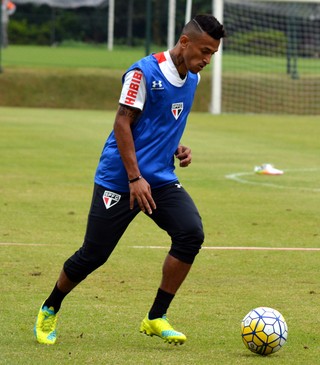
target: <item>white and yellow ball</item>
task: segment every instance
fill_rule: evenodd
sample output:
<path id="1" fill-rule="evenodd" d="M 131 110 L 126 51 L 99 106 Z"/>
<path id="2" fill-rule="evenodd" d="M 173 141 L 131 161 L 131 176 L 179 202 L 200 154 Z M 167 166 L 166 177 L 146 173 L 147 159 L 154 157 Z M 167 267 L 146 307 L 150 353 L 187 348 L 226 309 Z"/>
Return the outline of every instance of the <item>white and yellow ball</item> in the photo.
<path id="1" fill-rule="evenodd" d="M 286 343 L 288 334 L 288 328 L 285 320 L 281 313 L 274 309 L 267 307 L 258 307 L 258 308 L 251 310 L 243 319 L 241 323 L 241 334 L 243 342 L 248 349 L 253 352 L 265 356 L 277 352 Z"/>

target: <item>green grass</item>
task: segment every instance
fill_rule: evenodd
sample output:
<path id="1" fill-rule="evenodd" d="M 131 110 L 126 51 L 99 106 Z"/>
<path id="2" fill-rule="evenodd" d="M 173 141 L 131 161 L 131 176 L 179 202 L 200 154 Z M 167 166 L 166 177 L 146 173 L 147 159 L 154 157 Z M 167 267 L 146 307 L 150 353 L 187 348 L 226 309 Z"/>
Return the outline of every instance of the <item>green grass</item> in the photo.
<path id="1" fill-rule="evenodd" d="M 188 342 L 181 348 L 167 345 L 157 338 L 149 338 L 138 333 L 139 324 L 152 302 L 160 280 L 161 265 L 169 246 L 168 237 L 143 215 L 139 215 L 129 228 L 108 262 L 89 277 L 67 297 L 60 313 L 57 344 L 51 347 L 37 344 L 33 337 L 32 329 L 39 306 L 51 290 L 63 263 L 82 243 L 91 196 L 93 176 L 104 141 L 111 129 L 114 116 L 113 112 L 12 108 L 0 108 L 0 243 L 0 277 L 1 293 L 0 324 L 1 364 L 19 365 L 62 364 L 151 364 L 205 365 L 318 364 L 320 336 L 319 331 L 319 251 L 201 250 L 189 276 L 172 304 L 168 314 L 175 327 L 188 335 Z M 235 115 L 214 117 L 207 114 L 192 113 L 183 142 L 193 148 L 193 163 L 186 169 L 177 169 L 182 183 L 196 201 L 203 219 L 206 235 L 205 247 L 320 247 L 319 217 L 319 185 L 320 177 L 318 143 L 320 125 L 317 117 Z M 239 334 L 241 321 L 248 311 L 260 305 L 275 307 L 285 316 L 289 329 L 288 343 L 278 353 L 265 358 L 250 353 L 243 345 Z M 258 176 L 253 174 L 254 165 L 269 162 L 286 171 L 283 176 Z M 226 175 L 243 173 L 244 183 L 228 179 Z M 167 247 L 162 249 L 132 248 L 149 245 Z"/>
<path id="2" fill-rule="evenodd" d="M 223 57 L 224 57 L 223 63 L 224 69 L 227 72 L 255 73 L 274 74 L 278 75 L 281 74 L 286 74 L 287 62 L 286 57 L 272 57 L 252 55 L 240 54 L 224 53 Z M 316 58 L 299 58 L 297 62 L 297 69 L 299 74 L 303 76 L 307 75 L 319 77 L 320 73 L 319 64 L 319 60 Z"/>
<path id="3" fill-rule="evenodd" d="M 73 45 L 67 46 L 52 47 L 46 46 L 34 46 L 13 45 L 3 50 L 3 67 L 25 67 L 48 68 L 104 68 L 117 70 L 121 69 L 124 70 L 130 65 L 140 58 L 145 56 L 145 49 L 142 47 L 134 47 L 116 46 L 113 51 L 108 51 L 107 46 L 86 46 L 78 47 Z M 271 73 L 282 74 L 286 73 L 286 57 L 273 57 L 233 54 L 230 53 L 224 53 L 224 72 L 259 73 L 263 73 L 267 74 Z M 300 58 L 298 64 L 298 70 L 302 71 L 302 74 L 308 74 L 312 76 L 320 75 L 320 71 L 317 59 Z M 151 52 L 157 52 L 167 49 L 153 46 Z M 209 72 L 211 67 L 209 67 L 203 72 Z"/>
<path id="4" fill-rule="evenodd" d="M 108 51 L 107 47 L 73 47 L 21 46 L 14 45 L 3 50 L 3 63 L 4 67 L 25 67 L 48 68 L 97 68 L 120 69 L 125 70 L 133 63 L 145 56 L 145 50 L 142 48 L 117 47 L 112 52 Z"/>
<path id="5" fill-rule="evenodd" d="M 47 108 L 66 108 L 114 110 L 118 102 L 121 89 L 121 76 L 131 64 L 145 55 L 145 50 L 141 48 L 117 47 L 111 52 L 104 47 L 50 47 L 28 46 L 11 46 L 3 50 L 3 67 L 4 71 L 0 76 L 0 106 L 38 107 Z M 320 73 L 317 59 L 299 59 L 298 64 L 299 78 L 294 80 L 286 73 L 286 59 L 245 55 L 235 55 L 224 53 L 223 66 L 222 111 L 229 113 L 252 113 L 320 115 L 319 93 L 320 87 Z M 202 79 L 195 97 L 193 111 L 206 112 L 210 109 L 211 99 L 211 64 L 201 74 Z"/>

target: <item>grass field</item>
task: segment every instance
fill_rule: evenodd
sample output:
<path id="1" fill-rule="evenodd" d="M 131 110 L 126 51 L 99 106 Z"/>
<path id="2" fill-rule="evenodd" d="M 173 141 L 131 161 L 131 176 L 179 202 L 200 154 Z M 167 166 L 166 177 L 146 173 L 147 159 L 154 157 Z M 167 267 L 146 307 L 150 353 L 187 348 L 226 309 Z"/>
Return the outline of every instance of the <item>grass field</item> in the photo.
<path id="1" fill-rule="evenodd" d="M 50 47 L 28 46 L 10 46 L 2 52 L 4 72 L 0 76 L 0 106 L 76 108 L 87 109 L 113 110 L 118 101 L 121 88 L 121 77 L 125 70 L 134 62 L 145 55 L 145 49 L 139 48 L 116 47 L 111 53 L 104 47 Z M 299 78 L 293 80 L 286 72 L 286 59 L 279 57 L 264 57 L 230 54 L 223 54 L 222 107 L 223 112 L 232 113 L 256 113 L 316 115 L 320 115 L 320 74 L 319 59 L 299 59 L 298 64 Z M 201 73 L 202 79 L 196 94 L 193 110 L 200 112 L 208 112 L 211 102 L 211 67 L 210 65 Z M 161 49 L 151 49 L 155 52 Z"/>
<path id="2" fill-rule="evenodd" d="M 3 63 L 4 67 L 13 67 L 17 68 L 34 67 L 39 68 L 97 68 L 118 70 L 120 69 L 124 70 L 130 65 L 140 58 L 145 56 L 145 49 L 142 47 L 124 47 L 119 46 L 115 47 L 113 51 L 108 51 L 106 46 L 69 46 L 61 47 L 13 45 L 3 50 Z M 240 73 L 247 72 L 271 74 L 269 73 L 282 73 L 286 68 L 286 59 L 283 57 L 269 57 L 249 55 L 244 55 L 224 53 L 224 71 Z M 319 76 L 320 72 L 318 59 L 299 59 L 299 69 L 313 76 Z M 167 49 L 153 46 L 150 52 L 157 52 Z M 210 71 L 210 66 L 204 71 L 205 72 Z M 250 69 L 246 68 L 250 63 Z"/>
<path id="3" fill-rule="evenodd" d="M 138 331 L 140 323 L 152 302 L 160 279 L 162 261 L 169 247 L 168 237 L 141 214 L 129 228 L 108 263 L 94 273 L 67 297 L 60 313 L 57 344 L 51 347 L 37 344 L 33 337 L 33 324 L 40 305 L 50 292 L 65 259 L 81 245 L 91 197 L 93 175 L 105 138 L 111 130 L 114 116 L 113 112 L 46 109 L 0 108 L 1 183 L 0 188 L 0 279 L 1 291 L 0 324 L 1 364 L 19 365 L 62 364 L 107 364 L 248 365 L 272 364 L 283 365 L 318 364 L 320 346 L 319 321 L 319 298 L 320 292 L 319 251 L 297 250 L 282 250 L 292 248 L 320 248 L 319 211 L 320 178 L 319 141 L 320 126 L 318 117 L 233 115 L 214 117 L 207 114 L 192 113 L 183 142 L 193 148 L 193 162 L 191 166 L 177 171 L 183 185 L 191 193 L 201 212 L 206 234 L 205 248 L 200 253 L 189 276 L 173 302 L 168 315 L 175 327 L 187 334 L 188 340 L 184 346 L 175 347 L 164 344 L 160 339 L 143 336 Z M 266 358 L 250 353 L 241 342 L 240 321 L 249 310 L 260 305 L 275 307 L 285 316 L 289 329 L 288 343 L 277 353 Z M 285 171 L 284 176 L 259 176 L 253 174 L 253 166 L 268 162 Z M 161 246 L 153 249 L 147 246 Z"/>

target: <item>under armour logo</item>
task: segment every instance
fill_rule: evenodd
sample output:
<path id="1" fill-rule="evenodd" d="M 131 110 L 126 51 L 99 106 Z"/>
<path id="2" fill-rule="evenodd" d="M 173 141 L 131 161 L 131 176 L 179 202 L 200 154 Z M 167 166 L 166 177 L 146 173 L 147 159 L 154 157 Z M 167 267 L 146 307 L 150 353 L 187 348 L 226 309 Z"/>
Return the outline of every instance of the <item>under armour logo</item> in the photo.
<path id="1" fill-rule="evenodd" d="M 163 89 L 163 85 L 161 80 L 156 81 L 155 79 L 153 82 L 152 80 L 152 89 Z"/>

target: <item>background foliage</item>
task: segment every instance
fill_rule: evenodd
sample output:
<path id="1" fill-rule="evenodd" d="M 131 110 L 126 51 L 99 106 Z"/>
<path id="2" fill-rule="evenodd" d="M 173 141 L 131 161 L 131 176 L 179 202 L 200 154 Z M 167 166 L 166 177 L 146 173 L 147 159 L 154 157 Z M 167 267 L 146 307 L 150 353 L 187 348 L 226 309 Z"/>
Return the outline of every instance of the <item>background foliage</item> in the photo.
<path id="1" fill-rule="evenodd" d="M 57 45 L 67 41 L 91 43 L 106 43 L 108 36 L 108 8 L 104 7 L 93 8 L 87 7 L 82 7 L 74 9 L 66 9 L 52 8 L 46 5 L 38 6 L 31 4 L 19 5 L 9 24 L 9 36 L 11 44 Z M 229 36 L 224 43 L 224 49 L 231 50 L 240 49 L 244 45 L 254 54 L 264 55 L 269 46 L 274 46 L 273 55 L 283 56 L 286 52 L 289 22 L 293 21 L 298 40 L 298 52 L 301 57 L 319 57 L 320 53 L 313 50 L 320 47 L 319 37 L 306 30 L 309 26 L 316 30 L 320 22 L 319 8 L 311 4 L 300 9 L 290 8 L 287 12 L 280 8 L 286 14 L 271 13 L 265 13 L 265 11 L 256 11 L 255 20 L 259 21 L 258 28 L 253 22 L 244 8 L 239 10 L 238 16 L 231 19 L 225 16 L 224 23 Z M 146 25 L 146 0 L 116 0 L 115 7 L 114 41 L 116 45 L 140 46 L 145 43 Z M 159 46 L 167 45 L 168 9 L 168 1 L 154 1 L 152 3 L 152 44 Z M 176 36 L 178 36 L 185 22 L 185 0 L 176 0 Z M 192 15 L 200 13 L 212 13 L 212 6 L 211 1 L 203 0 L 193 0 Z M 239 4 L 225 3 L 225 12 L 232 13 Z M 289 10 L 294 12 L 294 16 L 288 13 Z M 311 19 L 309 14 L 313 14 L 314 19 Z M 310 7 L 314 6 L 314 11 Z M 308 10 L 308 14 L 303 13 Z"/>
<path id="2" fill-rule="evenodd" d="M 53 44 L 72 39 L 77 41 L 101 43 L 107 41 L 108 17 L 108 9 L 104 7 L 98 8 L 83 7 L 76 9 L 57 9 L 51 8 L 45 5 L 41 6 L 37 6 L 30 4 L 25 5 L 19 5 L 15 14 L 11 20 L 9 28 L 12 43 L 19 44 Z M 144 41 L 145 36 L 146 18 L 146 1 L 129 0 L 120 0 L 115 2 L 115 40 L 117 44 L 137 45 Z M 160 45 L 166 43 L 167 31 L 167 20 L 168 6 L 167 1 L 153 1 L 152 6 L 152 23 L 153 43 Z M 185 0 L 177 0 L 177 11 L 176 28 L 179 33 L 185 21 Z M 193 12 L 211 12 L 211 2 L 203 0 L 195 0 L 193 6 Z M 38 36 L 36 33 L 42 33 Z"/>

